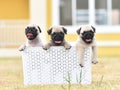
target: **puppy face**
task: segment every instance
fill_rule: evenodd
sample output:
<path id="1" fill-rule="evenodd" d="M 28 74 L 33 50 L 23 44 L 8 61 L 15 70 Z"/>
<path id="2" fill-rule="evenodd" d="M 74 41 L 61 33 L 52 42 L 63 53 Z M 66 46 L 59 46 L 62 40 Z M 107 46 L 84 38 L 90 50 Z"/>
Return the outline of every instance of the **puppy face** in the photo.
<path id="1" fill-rule="evenodd" d="M 64 40 L 65 34 L 67 34 L 67 30 L 63 27 L 53 27 L 49 29 L 48 32 L 48 33 L 51 37 L 52 43 L 54 43 L 56 45 L 61 45 L 62 44 Z"/>
<path id="2" fill-rule="evenodd" d="M 86 25 L 81 27 L 79 27 L 81 28 L 77 30 L 77 34 L 80 35 L 80 39 L 81 37 L 83 41 L 88 44 L 92 43 L 94 37 L 95 29 L 93 26 Z"/>
<path id="3" fill-rule="evenodd" d="M 36 38 L 39 33 L 41 33 L 41 30 L 39 26 L 27 26 L 25 29 L 25 34 L 28 39 L 28 40 L 32 40 Z"/>

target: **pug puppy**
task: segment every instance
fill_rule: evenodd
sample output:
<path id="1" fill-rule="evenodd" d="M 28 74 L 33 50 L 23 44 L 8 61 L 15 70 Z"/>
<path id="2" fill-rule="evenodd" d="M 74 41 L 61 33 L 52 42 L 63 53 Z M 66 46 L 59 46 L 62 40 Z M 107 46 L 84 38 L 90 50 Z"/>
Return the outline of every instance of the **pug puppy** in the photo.
<path id="1" fill-rule="evenodd" d="M 24 44 L 19 47 L 19 51 L 23 51 L 26 47 L 37 47 L 42 46 L 42 43 L 40 38 L 39 35 L 41 32 L 41 30 L 39 26 L 37 25 L 30 25 L 26 27 L 25 30 L 25 34 L 27 38 L 26 44 Z"/>
<path id="2" fill-rule="evenodd" d="M 51 27 L 47 32 L 49 36 L 50 35 L 51 36 L 51 40 L 46 44 L 43 46 L 43 49 L 47 50 L 48 49 L 52 46 L 64 46 L 66 50 L 67 49 L 70 49 L 71 47 L 71 46 L 65 39 L 65 34 L 67 34 L 67 29 L 63 28 L 65 27 L 57 26 L 53 26 L 55 27 Z"/>
<path id="3" fill-rule="evenodd" d="M 79 64 L 82 68 L 84 65 L 84 56 L 85 48 L 92 47 L 92 53 L 93 51 L 92 56 L 93 56 L 92 59 L 92 63 L 94 64 L 98 63 L 97 56 L 97 48 L 96 41 L 94 36 L 95 32 L 96 31 L 94 27 L 90 25 L 84 25 L 80 27 L 77 31 L 77 33 L 79 36 L 76 46 L 79 56 L 80 63 Z"/>

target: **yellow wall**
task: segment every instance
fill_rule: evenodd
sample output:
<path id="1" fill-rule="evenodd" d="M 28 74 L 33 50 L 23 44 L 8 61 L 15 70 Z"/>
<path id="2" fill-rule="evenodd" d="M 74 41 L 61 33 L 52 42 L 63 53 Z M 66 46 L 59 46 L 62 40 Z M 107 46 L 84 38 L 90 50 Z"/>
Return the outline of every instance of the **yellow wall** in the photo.
<path id="1" fill-rule="evenodd" d="M 47 0 L 46 10 L 47 9 L 46 11 L 47 19 L 46 18 L 47 22 L 46 20 L 47 24 L 47 29 L 49 29 L 52 24 L 52 0 Z"/>
<path id="2" fill-rule="evenodd" d="M 115 57 L 120 56 L 120 46 L 107 46 L 103 47 L 98 47 L 98 55 L 101 56 L 106 56 Z"/>
<path id="3" fill-rule="evenodd" d="M 99 41 L 120 41 L 120 34 L 119 33 L 115 33 L 113 34 L 96 34 L 96 36 L 95 36 L 98 42 Z M 69 41 L 73 41 L 77 40 L 78 36 L 77 33 L 75 34 L 70 34 L 66 35 L 67 40 Z"/>
<path id="4" fill-rule="evenodd" d="M 112 34 L 97 34 L 96 37 L 98 41 L 102 41 L 100 40 L 105 41 L 120 41 L 120 34 L 118 33 L 112 33 L 114 34 L 110 33 Z"/>
<path id="5" fill-rule="evenodd" d="M 0 0 L 0 19 L 29 19 L 29 0 Z"/>
<path id="6" fill-rule="evenodd" d="M 47 0 L 46 11 L 46 16 L 47 14 L 46 18 L 47 26 L 46 27 L 46 31 L 49 29 L 52 24 L 52 0 Z M 47 34 L 47 40 L 50 38 Z"/>

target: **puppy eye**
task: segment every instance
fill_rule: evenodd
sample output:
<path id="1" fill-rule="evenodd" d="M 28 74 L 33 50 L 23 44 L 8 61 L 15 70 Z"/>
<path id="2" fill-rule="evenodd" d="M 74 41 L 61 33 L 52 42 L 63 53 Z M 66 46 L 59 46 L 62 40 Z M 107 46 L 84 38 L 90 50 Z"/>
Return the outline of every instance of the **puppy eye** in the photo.
<path id="1" fill-rule="evenodd" d="M 82 34 L 82 35 L 86 33 L 86 32 L 85 30 Z"/>
<path id="2" fill-rule="evenodd" d="M 51 34 L 53 35 L 57 34 L 55 33 L 55 32 Z"/>
<path id="3" fill-rule="evenodd" d="M 80 33 L 83 35 L 84 35 L 84 33 Z"/>
<path id="4" fill-rule="evenodd" d="M 92 31 L 90 31 L 90 33 L 95 33 Z"/>
<path id="5" fill-rule="evenodd" d="M 31 28 L 33 30 L 36 28 L 33 28 L 35 27 Z"/>
<path id="6" fill-rule="evenodd" d="M 86 31 L 82 32 L 84 33 L 88 32 Z"/>
<path id="7" fill-rule="evenodd" d="M 63 34 L 63 32 L 60 32 L 60 34 Z"/>

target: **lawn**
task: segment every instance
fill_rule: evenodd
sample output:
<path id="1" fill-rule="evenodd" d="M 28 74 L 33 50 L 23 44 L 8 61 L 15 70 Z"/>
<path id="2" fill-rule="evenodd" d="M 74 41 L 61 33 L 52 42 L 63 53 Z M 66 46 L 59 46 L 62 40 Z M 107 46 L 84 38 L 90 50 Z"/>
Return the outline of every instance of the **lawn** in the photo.
<path id="1" fill-rule="evenodd" d="M 99 63 L 95 65 L 92 65 L 92 84 L 90 85 L 83 85 L 85 86 L 79 85 L 71 85 L 70 89 L 69 86 L 70 85 L 46 85 L 30 86 L 24 86 L 23 81 L 22 65 L 22 61 L 21 58 L 0 58 L 0 90 L 120 90 L 120 57 L 100 57 L 99 59 Z"/>

